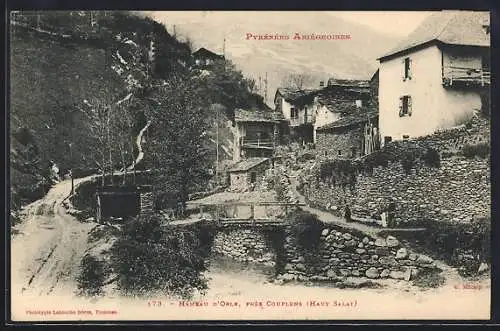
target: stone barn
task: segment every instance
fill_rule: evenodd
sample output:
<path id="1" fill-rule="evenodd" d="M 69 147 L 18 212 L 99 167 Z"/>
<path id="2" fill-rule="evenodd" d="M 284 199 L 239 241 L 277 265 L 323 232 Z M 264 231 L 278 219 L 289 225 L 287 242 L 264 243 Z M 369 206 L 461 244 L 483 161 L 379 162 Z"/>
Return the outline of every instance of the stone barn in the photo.
<path id="1" fill-rule="evenodd" d="M 316 131 L 317 142 L 316 143 L 316 149 L 320 155 L 331 158 L 355 158 L 372 153 L 375 150 L 379 149 L 380 144 L 380 140 L 377 127 L 378 121 L 378 116 L 377 112 L 366 112 L 343 117 L 342 119 L 319 128 Z"/>
<path id="2" fill-rule="evenodd" d="M 239 162 L 232 167 L 228 170 L 230 181 L 230 191 L 250 191 L 261 184 L 266 170 L 271 167 L 271 160 L 268 158 L 250 158 Z"/>

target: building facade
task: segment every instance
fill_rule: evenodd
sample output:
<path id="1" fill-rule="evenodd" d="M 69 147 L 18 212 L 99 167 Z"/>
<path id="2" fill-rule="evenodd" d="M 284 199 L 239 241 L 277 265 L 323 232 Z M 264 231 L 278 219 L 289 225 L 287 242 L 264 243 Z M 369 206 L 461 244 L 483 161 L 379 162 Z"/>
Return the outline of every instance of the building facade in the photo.
<path id="1" fill-rule="evenodd" d="M 400 45 L 380 59 L 379 80 L 379 97 L 380 129 L 383 142 L 423 136 L 464 123 L 477 111 L 484 107 L 484 91 L 489 88 L 490 81 L 489 56 L 489 35 L 485 27 L 489 18 L 488 13 L 453 11 L 444 11 L 432 15 Z"/>

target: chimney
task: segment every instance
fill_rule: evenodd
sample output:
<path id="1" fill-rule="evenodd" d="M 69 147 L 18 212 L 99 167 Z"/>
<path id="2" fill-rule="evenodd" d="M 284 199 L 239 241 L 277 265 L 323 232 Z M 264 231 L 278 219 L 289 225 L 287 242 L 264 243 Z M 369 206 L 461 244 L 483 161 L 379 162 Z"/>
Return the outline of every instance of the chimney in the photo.
<path id="1" fill-rule="evenodd" d="M 322 81 L 324 80 L 320 81 L 320 85 L 318 86 L 323 87 L 324 87 L 324 81 Z"/>

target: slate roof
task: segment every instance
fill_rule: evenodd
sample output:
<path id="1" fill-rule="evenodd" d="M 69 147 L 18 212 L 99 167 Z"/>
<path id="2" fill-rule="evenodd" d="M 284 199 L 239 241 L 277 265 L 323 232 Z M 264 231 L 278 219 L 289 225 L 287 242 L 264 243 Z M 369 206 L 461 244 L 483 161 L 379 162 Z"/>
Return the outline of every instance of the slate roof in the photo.
<path id="1" fill-rule="evenodd" d="M 370 86 L 370 81 L 368 80 L 357 80 L 345 79 L 341 79 L 333 78 L 333 77 L 328 80 L 327 86 L 349 87 L 354 88 L 369 88 Z"/>
<path id="2" fill-rule="evenodd" d="M 227 171 L 229 172 L 242 172 L 247 171 L 269 160 L 269 158 L 257 157 L 253 158 L 249 158 L 241 161 L 236 164 Z"/>
<path id="3" fill-rule="evenodd" d="M 316 130 L 321 131 L 333 129 L 358 125 L 369 121 L 370 120 L 375 120 L 378 116 L 378 111 L 373 111 L 365 113 L 358 113 L 346 116 L 334 122 L 324 125 Z"/>
<path id="4" fill-rule="evenodd" d="M 277 93 L 281 94 L 285 100 L 285 101 L 289 102 L 293 102 L 302 97 L 307 96 L 316 91 L 318 90 L 314 89 L 306 89 L 300 90 L 289 88 L 277 88 Z"/>
<path id="5" fill-rule="evenodd" d="M 378 59 L 380 61 L 403 52 L 433 41 L 438 41 L 445 44 L 490 47 L 490 35 L 485 32 L 483 25 L 489 25 L 489 12 L 450 10 L 444 10 L 432 14 L 419 25 L 407 38 L 402 41 L 393 49 Z"/>
<path id="6" fill-rule="evenodd" d="M 284 120 L 283 116 L 280 112 L 268 111 L 256 110 L 252 110 L 236 109 L 234 113 L 236 122 L 266 122 L 275 123 Z"/>
<path id="7" fill-rule="evenodd" d="M 192 55 L 196 57 L 205 57 L 215 59 L 222 59 L 225 57 L 222 55 L 220 55 L 213 52 L 203 47 L 193 53 Z"/>
<path id="8" fill-rule="evenodd" d="M 316 93 L 317 98 L 317 102 L 321 105 L 325 106 L 331 111 L 337 111 L 336 105 L 338 104 L 339 99 L 344 99 L 343 95 L 349 94 L 350 95 L 364 94 L 366 95 L 370 94 L 370 88 L 355 88 L 335 86 L 330 86 L 321 90 Z M 358 109 L 353 102 L 353 111 L 359 110 Z"/>

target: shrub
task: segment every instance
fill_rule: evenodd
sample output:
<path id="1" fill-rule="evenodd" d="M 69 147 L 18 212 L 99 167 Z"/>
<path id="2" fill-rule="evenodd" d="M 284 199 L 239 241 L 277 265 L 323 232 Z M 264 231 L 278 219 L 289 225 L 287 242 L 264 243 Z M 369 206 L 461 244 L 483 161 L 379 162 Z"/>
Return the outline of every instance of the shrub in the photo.
<path id="1" fill-rule="evenodd" d="M 103 294 L 103 289 L 104 283 L 108 275 L 108 273 L 104 265 L 104 262 L 91 255 L 86 254 L 81 262 L 81 272 L 77 279 L 77 286 L 79 290 L 79 294 L 85 296 L 98 296 Z"/>
<path id="2" fill-rule="evenodd" d="M 460 272 L 465 275 L 471 275 L 477 272 L 480 264 L 491 260 L 491 220 L 488 218 L 478 218 L 469 223 L 449 223 L 433 221 L 422 222 L 421 225 L 427 229 L 422 235 L 421 239 L 424 247 L 430 253 L 452 265 L 459 268 Z"/>
<path id="3" fill-rule="evenodd" d="M 207 286 L 206 280 L 200 273 L 205 270 L 204 256 L 198 251 L 200 244 L 195 231 L 188 229 L 178 229 L 164 228 L 160 226 L 160 219 L 156 216 L 135 218 L 125 224 L 120 237 L 112 247 L 112 262 L 113 268 L 118 275 L 118 287 L 125 295 L 146 295 L 156 292 L 184 298 L 191 298 L 194 289 L 205 290 Z"/>
<path id="4" fill-rule="evenodd" d="M 423 160 L 426 165 L 430 167 L 432 167 L 439 168 L 441 159 L 438 151 L 432 148 L 428 148 L 423 156 Z"/>
<path id="5" fill-rule="evenodd" d="M 486 142 L 481 142 L 483 143 L 471 144 L 465 144 L 462 149 L 462 153 L 465 157 L 472 158 L 476 156 L 480 157 L 481 158 L 485 158 L 489 156 L 491 149 L 490 144 Z"/>
<path id="6" fill-rule="evenodd" d="M 319 242 L 322 230 L 324 225 L 316 216 L 310 213 L 305 211 L 300 210 L 291 218 L 290 225 L 290 231 L 296 238 L 298 243 L 302 248 L 307 249 L 311 249 L 316 247 Z"/>

